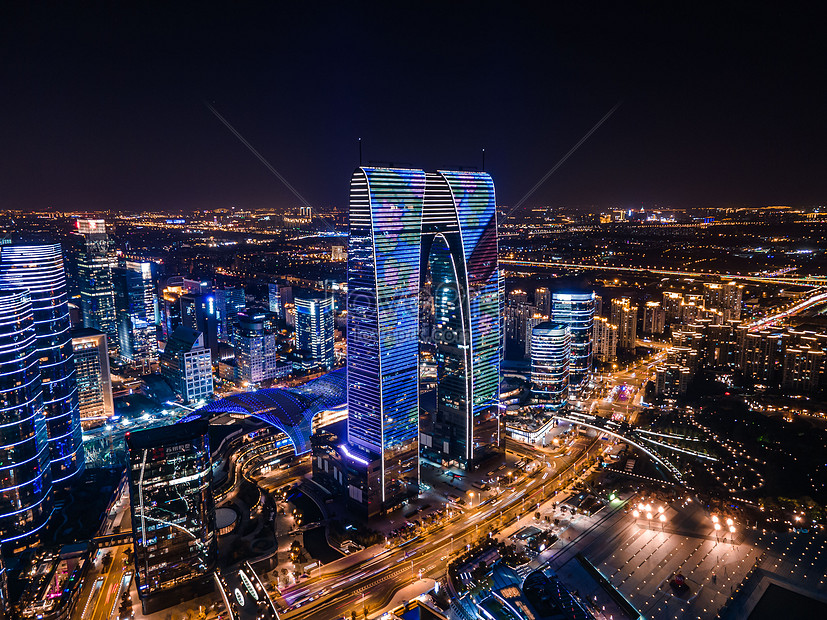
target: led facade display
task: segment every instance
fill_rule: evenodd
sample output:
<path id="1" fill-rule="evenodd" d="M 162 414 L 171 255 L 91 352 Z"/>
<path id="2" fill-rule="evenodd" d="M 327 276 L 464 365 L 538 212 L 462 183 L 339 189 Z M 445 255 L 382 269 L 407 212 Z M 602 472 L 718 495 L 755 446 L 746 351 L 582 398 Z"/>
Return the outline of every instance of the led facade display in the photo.
<path id="1" fill-rule="evenodd" d="M 432 435 L 424 443 L 447 459 L 469 468 L 503 445 L 498 406 L 498 386 L 501 354 L 500 279 L 497 267 L 497 236 L 494 186 L 489 174 L 474 172 L 426 172 L 419 170 L 379 168 L 358 168 L 352 177 L 348 258 L 348 441 L 381 457 L 380 492 L 382 505 L 389 506 L 418 491 L 419 415 L 418 365 L 420 340 L 419 293 L 429 267 L 436 319 L 432 336 L 438 352 L 437 406 Z"/>

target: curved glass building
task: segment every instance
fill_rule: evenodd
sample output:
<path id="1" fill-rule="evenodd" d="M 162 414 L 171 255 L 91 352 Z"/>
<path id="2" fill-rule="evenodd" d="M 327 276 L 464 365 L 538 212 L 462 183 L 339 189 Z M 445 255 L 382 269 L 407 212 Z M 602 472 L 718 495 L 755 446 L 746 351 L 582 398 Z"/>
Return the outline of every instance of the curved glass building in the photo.
<path id="1" fill-rule="evenodd" d="M 562 323 L 569 326 L 571 335 L 570 383 L 572 387 L 579 386 L 591 370 L 592 364 L 592 349 L 593 327 L 595 307 L 595 292 L 553 292 L 552 297 L 551 320 L 556 323 Z"/>
<path id="2" fill-rule="evenodd" d="M 545 322 L 537 325 L 532 329 L 530 349 L 531 357 L 531 380 L 535 387 L 535 394 L 549 409 L 562 410 L 567 406 L 570 381 L 570 366 L 572 339 L 569 326 L 561 323 Z"/>
<path id="3" fill-rule="evenodd" d="M 486 173 L 377 168 L 357 168 L 351 182 L 349 247 L 348 252 L 348 441 L 379 457 L 381 464 L 377 503 L 386 508 L 418 492 L 418 445 L 471 470 L 484 458 L 503 449 L 498 394 L 501 355 L 500 280 L 497 262 L 497 234 L 494 185 Z M 433 340 L 437 350 L 437 403 L 431 433 L 419 432 L 419 291 L 429 269 L 434 297 L 435 325 Z"/>
<path id="4" fill-rule="evenodd" d="M 31 300 L 43 391 L 43 396 L 51 455 L 52 481 L 58 483 L 80 474 L 84 468 L 84 460 L 75 369 L 72 347 L 65 274 L 60 244 L 42 245 L 14 245 L 0 246 L 0 289 L 28 289 Z"/>
<path id="5" fill-rule="evenodd" d="M 49 446 L 46 422 L 44 414 L 40 373 L 32 307 L 28 292 L 24 290 L 1 290 L 0 295 L 0 544 L 34 537 L 46 524 L 51 512 L 51 480 Z"/>

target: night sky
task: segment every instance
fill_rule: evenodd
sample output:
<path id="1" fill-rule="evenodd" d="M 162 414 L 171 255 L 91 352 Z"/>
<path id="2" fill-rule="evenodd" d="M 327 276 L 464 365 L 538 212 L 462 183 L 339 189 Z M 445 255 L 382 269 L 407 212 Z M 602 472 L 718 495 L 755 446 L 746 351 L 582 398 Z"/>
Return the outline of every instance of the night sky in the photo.
<path id="1" fill-rule="evenodd" d="M 34 12 L 19 1 L 0 14 L 0 208 L 159 210 L 228 207 L 292 207 L 299 201 L 206 109 L 207 100 L 315 206 L 346 205 L 349 177 L 358 160 L 357 138 L 363 138 L 363 161 L 433 168 L 481 165 L 481 149 L 486 148 L 486 169 L 494 176 L 500 204 L 513 205 L 615 104 L 623 102 L 615 114 L 527 201 L 526 205 L 612 206 L 801 205 L 824 204 L 827 193 L 827 62 L 821 18 L 785 9 L 674 8 L 668 3 L 557 3 L 539 12 L 531 4 L 458 2 L 386 4 L 294 2 L 253 9 L 242 3 L 171 9 L 158 5 L 139 13 L 119 9 L 59 8 Z"/>

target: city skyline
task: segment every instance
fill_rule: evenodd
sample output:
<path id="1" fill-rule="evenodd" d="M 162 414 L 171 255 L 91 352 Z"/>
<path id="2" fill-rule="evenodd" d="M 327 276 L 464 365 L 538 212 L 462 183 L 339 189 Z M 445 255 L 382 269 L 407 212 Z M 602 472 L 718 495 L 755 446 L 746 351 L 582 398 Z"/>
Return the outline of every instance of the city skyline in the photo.
<path id="1" fill-rule="evenodd" d="M 1 77 L 14 96 L 4 99 L 6 165 L 0 173 L 5 208 L 136 211 L 227 207 L 287 209 L 302 204 L 205 106 L 209 102 L 314 206 L 345 205 L 348 170 L 359 164 L 357 140 L 363 139 L 363 163 L 398 162 L 429 168 L 481 167 L 484 148 L 487 170 L 497 177 L 501 204 L 513 205 L 616 104 L 621 106 L 528 201 L 527 205 L 631 206 L 656 204 L 683 207 L 713 205 L 820 204 L 824 197 L 825 127 L 819 120 L 825 102 L 824 57 L 818 50 L 814 22 L 804 13 L 780 13 L 754 6 L 751 10 L 686 8 L 681 12 L 641 5 L 592 10 L 549 6 L 538 13 L 482 3 L 478 6 L 353 8 L 288 6 L 217 13 L 178 10 L 99 13 L 90 9 L 10 9 L 3 36 L 10 53 Z M 445 95 L 437 106 L 411 85 L 425 79 Z M 316 173 L 334 182 L 318 184 Z"/>
<path id="2" fill-rule="evenodd" d="M 764 6 L 515 4 L 487 2 L 357 3 L 54 6 L 16 4 L 2 10 L 0 193 L 0 620 L 385 620 L 666 619 L 827 617 L 827 176 L 827 86 L 820 20 L 802 10 Z"/>

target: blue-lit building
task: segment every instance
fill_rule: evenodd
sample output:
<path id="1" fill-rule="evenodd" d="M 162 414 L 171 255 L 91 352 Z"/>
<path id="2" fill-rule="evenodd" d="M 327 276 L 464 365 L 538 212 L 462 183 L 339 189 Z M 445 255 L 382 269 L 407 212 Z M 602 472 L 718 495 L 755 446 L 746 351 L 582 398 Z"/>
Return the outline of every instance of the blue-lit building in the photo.
<path id="1" fill-rule="evenodd" d="M 0 290 L 24 288 L 30 292 L 43 392 L 43 400 L 49 440 L 53 484 L 61 483 L 81 474 L 85 466 L 78 403 L 78 399 L 63 259 L 60 245 L 14 245 L 0 246 Z"/>
<path id="2" fill-rule="evenodd" d="M 157 298 L 151 263 L 127 261 L 113 270 L 113 278 L 115 294 L 115 302 L 119 339 L 119 351 L 121 359 L 132 364 L 147 364 L 157 360 L 158 354 L 156 319 Z"/>
<path id="3" fill-rule="evenodd" d="M 128 475 L 133 536 L 136 582 L 144 613 L 147 614 L 207 593 L 213 590 L 213 574 L 217 560 L 217 538 L 214 501 L 211 487 L 212 473 L 207 419 L 199 420 L 129 433 L 125 437 L 129 456 Z"/>
<path id="4" fill-rule="evenodd" d="M 326 369 L 331 369 L 334 364 L 334 334 L 333 297 L 324 297 L 312 295 L 303 295 L 294 297 L 295 307 L 295 324 L 296 348 L 307 352 L 308 356 L 303 360 L 307 369 L 321 366 Z"/>
<path id="5" fill-rule="evenodd" d="M 255 386 L 289 374 L 293 366 L 280 362 L 279 348 L 277 335 L 276 314 L 262 310 L 250 309 L 239 313 L 236 318 L 234 342 L 235 360 L 235 380 L 247 386 Z"/>
<path id="6" fill-rule="evenodd" d="M 380 499 L 365 498 L 364 503 L 386 509 L 418 492 L 418 458 L 420 447 L 451 463 L 473 470 L 486 457 L 501 453 L 503 436 L 498 404 L 498 390 L 501 353 L 500 280 L 497 262 L 497 236 L 494 185 L 486 173 L 374 168 L 357 168 L 351 180 L 348 259 L 348 442 L 355 446 L 379 461 L 379 488 L 367 489 Z M 418 370 L 419 348 L 419 290 L 429 271 L 437 318 L 433 338 L 438 350 L 437 403 L 427 432 L 420 432 Z"/>
<path id="7" fill-rule="evenodd" d="M 568 325 L 571 333 L 570 385 L 574 387 L 579 386 L 591 370 L 592 366 L 593 338 L 593 329 L 595 306 L 595 292 L 554 292 L 552 296 L 551 321 Z"/>
<path id="8" fill-rule="evenodd" d="M 218 359 L 219 354 L 218 333 L 218 320 L 215 295 L 210 289 L 203 292 L 192 292 L 181 296 L 179 300 L 181 316 L 181 325 L 202 333 L 204 337 L 205 344 L 211 353 L 212 359 Z"/>
<path id="9" fill-rule="evenodd" d="M 184 326 L 178 326 L 167 342 L 164 350 L 160 357 L 160 368 L 161 374 L 176 394 L 186 403 L 208 399 L 212 396 L 214 388 L 210 350 L 206 347 L 203 334 Z"/>
<path id="10" fill-rule="evenodd" d="M 84 327 L 96 329 L 107 334 L 110 340 L 108 346 L 111 351 L 118 351 L 119 340 L 112 269 L 115 265 L 115 260 L 111 242 L 107 233 L 105 221 L 101 219 L 78 219 L 77 224 L 77 232 L 83 239 L 82 247 L 77 260 L 77 271 L 81 300 L 81 310 L 83 315 Z"/>
<path id="11" fill-rule="evenodd" d="M 217 336 L 219 341 L 232 344 L 234 332 L 233 326 L 237 316 L 241 312 L 243 312 L 246 307 L 245 289 L 240 287 L 226 287 L 214 289 L 217 327 Z"/>
<path id="12" fill-rule="evenodd" d="M 531 381 L 534 385 L 534 392 L 538 400 L 547 407 L 556 411 L 564 410 L 567 405 L 570 379 L 570 366 L 572 339 L 569 326 L 561 323 L 544 322 L 537 325 L 532 329 L 530 343 L 531 371 Z"/>
<path id="13" fill-rule="evenodd" d="M 31 300 L 26 290 L 1 290 L 0 296 L 0 543 L 24 544 L 35 540 L 39 532 L 46 524 L 51 512 L 51 473 L 48 435 L 43 403 L 39 361 Z"/>
<path id="14" fill-rule="evenodd" d="M 278 283 L 270 283 L 268 286 L 268 305 L 269 311 L 280 317 L 282 313 L 281 306 L 282 305 L 280 292 Z"/>

